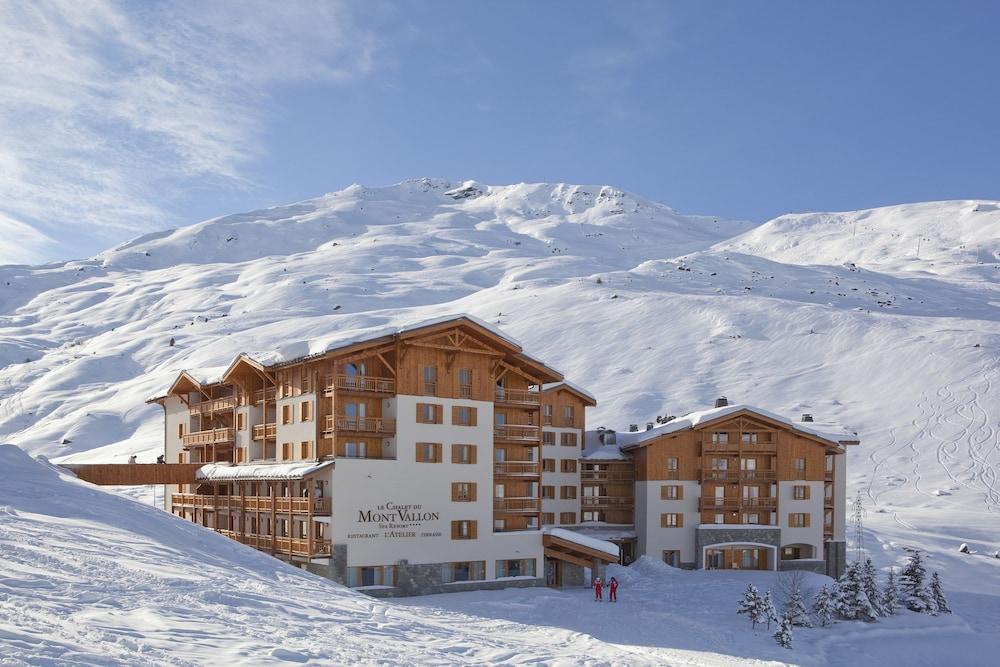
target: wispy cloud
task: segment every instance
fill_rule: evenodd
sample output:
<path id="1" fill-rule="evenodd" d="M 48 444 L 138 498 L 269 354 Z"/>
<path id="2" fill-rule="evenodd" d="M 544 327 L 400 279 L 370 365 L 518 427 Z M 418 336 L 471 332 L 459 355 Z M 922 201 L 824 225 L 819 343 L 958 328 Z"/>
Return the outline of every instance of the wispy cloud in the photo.
<path id="1" fill-rule="evenodd" d="M 0 134 L 0 212 L 10 224 L 28 224 L 55 238 L 88 232 L 109 238 L 162 226 L 168 219 L 169 192 L 197 182 L 246 187 L 245 166 L 261 153 L 260 134 L 271 89 L 277 84 L 305 81 L 336 83 L 367 75 L 374 69 L 379 45 L 374 33 L 359 26 L 350 5 L 333 2 L 239 2 L 121 3 L 110 0 L 43 0 L 30 3 L 0 3 Z"/>

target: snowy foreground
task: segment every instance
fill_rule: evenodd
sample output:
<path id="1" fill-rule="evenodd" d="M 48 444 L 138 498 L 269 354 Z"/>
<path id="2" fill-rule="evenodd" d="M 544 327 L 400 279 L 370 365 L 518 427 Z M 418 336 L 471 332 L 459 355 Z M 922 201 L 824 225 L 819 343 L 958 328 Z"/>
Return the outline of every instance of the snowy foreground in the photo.
<path id="1" fill-rule="evenodd" d="M 766 631 L 751 632 L 748 622 L 733 612 L 747 580 L 764 589 L 778 585 L 774 573 L 685 573 L 648 560 L 630 568 L 611 568 L 622 583 L 619 604 L 592 603 L 590 590 L 515 589 L 413 598 L 392 603 L 375 600 L 294 568 L 176 517 L 63 475 L 12 446 L 0 446 L 0 662 L 5 665 L 205 665 L 302 663 L 461 664 L 627 664 L 686 665 L 827 664 L 988 665 L 1000 651 L 1000 611 L 991 596 L 952 592 L 953 615 L 934 617 L 906 613 L 875 625 L 842 622 L 828 630 L 797 630 L 794 650 L 779 649 Z M 816 587 L 824 578 L 812 575 L 805 587 Z"/>

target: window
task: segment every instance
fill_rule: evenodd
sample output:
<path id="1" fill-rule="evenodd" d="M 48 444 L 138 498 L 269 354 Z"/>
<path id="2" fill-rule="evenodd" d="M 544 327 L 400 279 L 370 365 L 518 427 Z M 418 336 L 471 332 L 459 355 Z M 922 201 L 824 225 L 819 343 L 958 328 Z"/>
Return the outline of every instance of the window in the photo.
<path id="1" fill-rule="evenodd" d="M 311 441 L 301 441 L 300 444 L 300 459 L 307 459 L 311 458 Z"/>
<path id="2" fill-rule="evenodd" d="M 680 554 L 679 550 L 665 550 L 662 552 L 663 562 L 673 567 L 680 567 Z"/>
<path id="3" fill-rule="evenodd" d="M 793 460 L 793 472 L 797 478 L 801 479 L 805 478 L 806 474 L 806 458 L 797 458 Z"/>
<path id="4" fill-rule="evenodd" d="M 661 488 L 661 500 L 679 500 L 683 499 L 683 487 L 676 485 L 663 485 Z"/>
<path id="5" fill-rule="evenodd" d="M 756 444 L 758 441 L 758 434 L 755 432 L 742 432 L 741 435 L 741 442 L 744 444 Z"/>
<path id="6" fill-rule="evenodd" d="M 729 460 L 725 458 L 710 458 L 710 466 L 711 470 L 724 471 L 728 470 L 728 464 Z"/>
<path id="7" fill-rule="evenodd" d="M 304 367 L 301 371 L 300 381 L 301 391 L 303 393 L 311 393 L 311 374 L 309 370 Z"/>
<path id="8" fill-rule="evenodd" d="M 661 527 L 664 528 L 683 527 L 683 515 L 679 513 L 665 513 L 661 515 Z"/>
<path id="9" fill-rule="evenodd" d="M 237 448 L 235 451 L 235 463 L 241 463 L 245 462 L 245 448 Z"/>
<path id="10" fill-rule="evenodd" d="M 293 423 L 293 406 L 290 404 L 286 404 L 282 406 L 282 424 L 289 424 Z"/>
<path id="11" fill-rule="evenodd" d="M 582 522 L 590 522 L 603 521 L 603 513 L 596 511 L 584 511 L 582 517 Z"/>
<path id="12" fill-rule="evenodd" d="M 395 578 L 395 566 L 391 565 L 383 566 L 355 567 L 347 567 L 347 586 L 355 588 L 373 586 L 394 586 Z"/>
<path id="13" fill-rule="evenodd" d="M 236 415 L 236 429 L 241 431 L 246 429 L 246 414 L 239 411 Z"/>
<path id="14" fill-rule="evenodd" d="M 184 452 L 179 452 L 178 455 L 178 463 L 185 463 L 184 458 Z"/>
<path id="15" fill-rule="evenodd" d="M 574 407 L 570 405 L 564 407 L 564 426 L 573 426 L 575 423 L 575 418 Z"/>
<path id="16" fill-rule="evenodd" d="M 577 461 L 574 459 L 561 459 L 561 472 L 566 473 L 575 473 L 577 470 Z"/>
<path id="17" fill-rule="evenodd" d="M 476 501 L 476 493 L 477 485 L 473 482 L 454 482 L 452 485 L 452 501 L 459 502 L 472 502 Z"/>
<path id="18" fill-rule="evenodd" d="M 806 500 L 810 499 L 810 487 L 806 485 L 794 485 L 793 488 L 793 498 L 797 500 Z"/>
<path id="19" fill-rule="evenodd" d="M 500 560 L 496 561 L 496 578 L 509 577 L 519 577 L 524 576 L 531 577 L 535 577 L 535 559 L 520 559 L 516 560 Z"/>
<path id="20" fill-rule="evenodd" d="M 366 458 L 367 443 L 363 441 L 357 442 L 350 441 L 345 443 L 345 457 L 350 458 Z"/>
<path id="21" fill-rule="evenodd" d="M 555 459 L 546 458 L 542 460 L 542 472 L 555 472 Z"/>
<path id="22" fill-rule="evenodd" d="M 789 527 L 798 528 L 810 527 L 810 515 L 807 513 L 789 513 L 788 519 Z"/>
<path id="23" fill-rule="evenodd" d="M 435 443 L 416 443 L 416 462 L 437 463 L 441 462 L 441 444 Z"/>
<path id="24" fill-rule="evenodd" d="M 555 486 L 541 486 L 541 495 L 542 499 L 555 499 Z"/>
<path id="25" fill-rule="evenodd" d="M 668 457 L 666 460 L 666 473 L 668 479 L 676 479 L 678 475 L 678 458 L 674 457 Z"/>
<path id="26" fill-rule="evenodd" d="M 543 445 L 549 446 L 550 445 L 555 445 L 555 433 L 551 431 L 544 431 L 543 434 Z"/>
<path id="27" fill-rule="evenodd" d="M 576 525 L 576 512 L 561 512 L 560 515 L 560 525 Z"/>
<path id="28" fill-rule="evenodd" d="M 477 446 L 468 444 L 452 444 L 452 463 L 457 464 L 475 464 L 477 459 Z"/>
<path id="29" fill-rule="evenodd" d="M 555 522 L 554 513 L 550 512 L 544 512 L 541 514 L 542 524 L 545 525 L 554 525 Z"/>
<path id="30" fill-rule="evenodd" d="M 560 443 L 562 446 L 566 446 L 577 447 L 577 433 L 569 433 L 563 432 L 560 437 Z"/>
<path id="31" fill-rule="evenodd" d="M 177 428 L 178 438 L 182 438 L 184 436 L 185 430 L 184 424 L 180 423 L 182 424 L 178 424 L 178 430 Z"/>
<path id="32" fill-rule="evenodd" d="M 307 422 L 312 420 L 312 403 L 309 401 L 304 401 L 300 403 L 300 422 Z"/>
<path id="33" fill-rule="evenodd" d="M 466 539 L 477 539 L 477 521 L 473 520 L 458 520 L 456 521 L 451 521 L 451 537 L 453 540 Z"/>
<path id="34" fill-rule="evenodd" d="M 757 525 L 761 524 L 760 517 L 758 513 L 743 513 L 742 518 L 742 523 L 750 525 Z"/>
<path id="35" fill-rule="evenodd" d="M 713 432 L 712 435 L 711 440 L 713 444 L 727 444 L 729 440 L 729 436 L 728 432 Z"/>
<path id="36" fill-rule="evenodd" d="M 543 425 L 551 425 L 552 423 L 553 409 L 551 404 L 546 404 L 542 406 L 542 421 Z"/>
<path id="37" fill-rule="evenodd" d="M 576 499 L 577 495 L 577 488 L 574 486 L 569 486 L 565 485 L 560 487 L 560 495 L 561 499 L 566 500 L 571 500 Z"/>
<path id="38" fill-rule="evenodd" d="M 288 460 L 292 458 L 292 443 L 288 442 L 282 444 L 282 460 Z"/>
<path id="39" fill-rule="evenodd" d="M 443 406 L 437 404 L 421 403 L 416 403 L 416 419 L 417 423 L 432 424 L 439 424 L 443 423 Z"/>
<path id="40" fill-rule="evenodd" d="M 485 561 L 473 561 L 471 562 L 459 562 L 444 564 L 442 568 L 442 580 L 447 583 L 456 582 L 485 580 Z"/>
<path id="41" fill-rule="evenodd" d="M 458 390 L 458 394 L 460 398 L 468 399 L 472 397 L 472 391 L 473 377 L 471 369 L 461 368 L 458 372 L 458 379 L 459 385 Z"/>
<path id="42" fill-rule="evenodd" d="M 452 406 L 452 424 L 463 426 L 476 426 L 477 422 L 477 409 L 473 407 L 463 406 Z"/>
<path id="43" fill-rule="evenodd" d="M 428 365 L 423 368 L 423 395 L 435 396 L 437 392 L 437 373 L 436 366 Z"/>
<path id="44" fill-rule="evenodd" d="M 714 523 L 717 524 L 724 524 L 725 522 L 725 515 L 722 513 L 716 513 L 714 516 Z"/>

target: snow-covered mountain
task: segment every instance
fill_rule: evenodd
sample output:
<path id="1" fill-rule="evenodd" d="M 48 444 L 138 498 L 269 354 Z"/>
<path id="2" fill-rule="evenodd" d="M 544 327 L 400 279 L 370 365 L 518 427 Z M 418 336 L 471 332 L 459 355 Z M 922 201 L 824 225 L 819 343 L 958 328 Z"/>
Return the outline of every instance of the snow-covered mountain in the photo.
<path id="1" fill-rule="evenodd" d="M 982 201 L 925 203 L 847 213 L 785 215 L 762 225 L 684 214 L 610 187 L 539 184 L 496 186 L 423 179 L 380 188 L 357 186 L 288 206 L 229 216 L 137 239 L 90 259 L 40 267 L 0 266 L 0 439 L 35 453 L 81 461 L 122 461 L 133 452 L 151 461 L 163 438 L 160 409 L 142 402 L 185 368 L 225 365 L 240 351 L 269 349 L 290 342 L 466 311 L 499 326 L 599 398 L 589 423 L 617 428 L 703 407 L 720 394 L 794 417 L 803 411 L 859 432 L 863 443 L 850 463 L 849 490 L 863 489 L 880 539 L 891 550 L 917 532 L 935 536 L 933 549 L 946 550 L 964 540 L 982 550 L 999 548 L 995 528 L 1000 502 L 1000 321 L 1000 202 Z"/>

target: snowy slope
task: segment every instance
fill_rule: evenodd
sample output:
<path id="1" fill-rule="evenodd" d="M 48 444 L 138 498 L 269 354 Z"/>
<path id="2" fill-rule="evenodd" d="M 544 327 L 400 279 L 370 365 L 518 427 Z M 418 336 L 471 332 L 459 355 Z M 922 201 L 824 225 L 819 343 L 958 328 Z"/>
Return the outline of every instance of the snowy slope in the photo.
<path id="1" fill-rule="evenodd" d="M 289 206 L 229 216 L 137 239 L 91 259 L 41 267 L 0 267 L 0 439 L 36 453 L 85 460 L 124 461 L 130 453 L 152 461 L 163 437 L 159 409 L 142 403 L 184 368 L 226 365 L 238 351 L 268 349 L 289 343 L 289 335 L 306 340 L 466 311 L 500 326 L 598 398 L 589 423 L 617 428 L 704 408 L 719 394 L 792 417 L 804 412 L 859 432 L 863 444 L 852 452 L 848 490 L 863 490 L 869 507 L 870 547 L 886 551 L 883 565 L 895 560 L 903 544 L 920 543 L 947 563 L 961 541 L 984 553 L 1000 548 L 995 528 L 1000 507 L 1000 390 L 1000 296 L 995 241 L 1000 238 L 1000 202 L 937 202 L 846 213 L 784 216 L 760 226 L 687 215 L 609 187 L 542 184 L 498 186 L 424 179 L 381 188 L 355 187 Z M 994 565 L 971 558 L 970 590 L 981 579 L 1000 596 Z"/>

